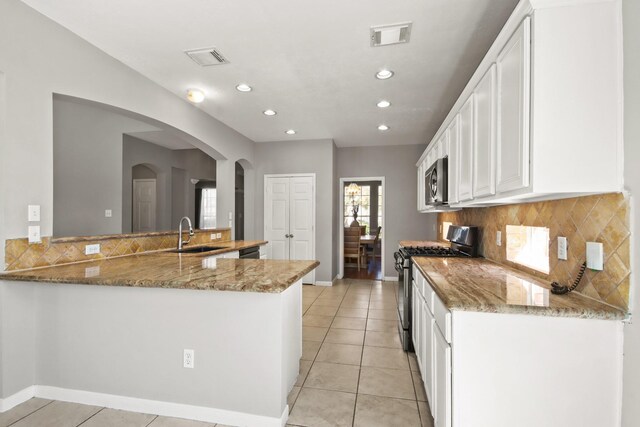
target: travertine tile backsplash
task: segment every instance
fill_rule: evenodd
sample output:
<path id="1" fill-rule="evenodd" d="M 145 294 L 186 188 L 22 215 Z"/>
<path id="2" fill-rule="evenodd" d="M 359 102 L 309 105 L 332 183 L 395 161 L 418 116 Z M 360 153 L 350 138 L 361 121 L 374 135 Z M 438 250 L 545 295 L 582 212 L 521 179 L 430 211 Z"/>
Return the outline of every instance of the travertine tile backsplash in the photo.
<path id="1" fill-rule="evenodd" d="M 562 284 L 572 283 L 585 259 L 585 247 L 587 241 L 603 242 L 605 257 L 604 271 L 599 272 L 587 271 L 576 291 L 623 309 L 628 310 L 630 279 L 630 204 L 623 194 L 615 193 L 551 201 L 482 208 L 473 208 L 438 214 L 439 229 L 441 234 L 443 221 L 455 224 L 480 226 L 481 240 L 480 252 L 484 257 L 529 273 L 548 281 L 556 281 Z M 549 240 L 550 273 L 545 274 L 508 261 L 506 257 L 506 225 L 523 225 L 549 228 Z M 557 259 L 557 236 L 568 237 L 568 257 L 566 261 Z M 495 237 L 498 230 L 502 230 L 503 242 L 502 246 L 496 246 Z"/>
<path id="2" fill-rule="evenodd" d="M 81 237 L 73 238 L 59 238 L 53 239 L 49 237 L 43 238 L 41 243 L 35 244 L 29 244 L 27 238 L 5 240 L 5 270 L 15 270 L 63 264 L 74 262 L 92 260 L 172 248 L 177 246 L 178 234 L 175 230 L 174 232 L 161 232 L 141 234 Z M 221 229 L 219 230 L 196 230 L 196 234 L 191 238 L 191 244 L 202 244 L 229 241 L 231 237 L 231 229 Z M 96 255 L 85 255 L 85 245 L 101 244 L 101 253 Z M 211 241 L 210 234 L 214 232 L 222 234 L 220 240 Z"/>

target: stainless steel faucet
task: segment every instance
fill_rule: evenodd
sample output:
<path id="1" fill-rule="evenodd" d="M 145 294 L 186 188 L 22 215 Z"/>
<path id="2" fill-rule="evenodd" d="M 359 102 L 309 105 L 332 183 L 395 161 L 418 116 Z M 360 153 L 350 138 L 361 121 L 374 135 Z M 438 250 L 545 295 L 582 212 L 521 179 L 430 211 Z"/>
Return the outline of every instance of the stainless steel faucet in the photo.
<path id="1" fill-rule="evenodd" d="M 180 220 L 179 227 L 179 228 L 178 251 L 182 251 L 183 245 L 187 244 L 190 242 L 191 238 L 194 234 L 191 221 L 188 217 L 184 217 Z M 183 230 L 182 226 L 185 220 L 187 221 L 188 227 L 189 228 L 188 239 L 185 241 L 182 240 Z"/>

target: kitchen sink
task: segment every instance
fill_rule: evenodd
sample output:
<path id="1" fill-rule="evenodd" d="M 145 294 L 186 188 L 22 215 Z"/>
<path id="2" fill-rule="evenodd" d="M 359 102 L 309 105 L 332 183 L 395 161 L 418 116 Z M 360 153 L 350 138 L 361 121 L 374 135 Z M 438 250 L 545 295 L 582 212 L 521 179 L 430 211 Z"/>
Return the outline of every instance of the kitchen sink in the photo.
<path id="1" fill-rule="evenodd" d="M 176 253 L 203 253 L 217 250 L 226 249 L 228 249 L 226 247 L 206 246 L 201 246 L 197 247 L 189 247 L 178 250 L 176 249 L 169 252 Z"/>

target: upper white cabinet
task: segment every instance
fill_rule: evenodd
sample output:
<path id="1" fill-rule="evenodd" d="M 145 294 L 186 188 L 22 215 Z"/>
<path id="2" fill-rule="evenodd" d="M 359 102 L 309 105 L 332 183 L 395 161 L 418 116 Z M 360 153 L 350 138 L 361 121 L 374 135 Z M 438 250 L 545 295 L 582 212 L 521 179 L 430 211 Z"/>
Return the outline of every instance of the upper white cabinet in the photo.
<path id="1" fill-rule="evenodd" d="M 504 192 L 529 187 L 529 128 L 530 78 L 530 24 L 531 18 L 527 17 L 513 35 L 499 55 L 496 62 L 497 78 L 497 114 L 498 118 L 497 135 L 497 155 L 496 166 L 497 191 Z"/>
<path id="2" fill-rule="evenodd" d="M 438 158 L 448 156 L 449 172 L 448 180 L 450 205 L 454 207 L 478 206 L 551 199 L 623 190 L 622 81 L 620 2 L 605 0 L 574 0 L 568 3 L 543 0 L 522 0 L 515 9 L 418 162 L 424 170 Z M 424 203 L 422 211 L 429 212 Z"/>
<path id="3" fill-rule="evenodd" d="M 472 179 L 473 164 L 474 118 L 473 108 L 474 102 L 472 94 L 463 105 L 458 115 L 460 124 L 460 136 L 458 156 L 458 174 L 451 179 L 458 179 L 457 187 L 458 191 L 458 202 L 473 200 Z"/>
<path id="4" fill-rule="evenodd" d="M 495 194 L 495 176 L 494 172 L 495 168 L 495 98 L 495 65 L 492 65 L 476 87 L 473 93 L 474 97 L 474 122 L 475 132 L 473 156 L 474 160 L 473 165 L 473 192 L 475 197 L 480 197 Z"/>

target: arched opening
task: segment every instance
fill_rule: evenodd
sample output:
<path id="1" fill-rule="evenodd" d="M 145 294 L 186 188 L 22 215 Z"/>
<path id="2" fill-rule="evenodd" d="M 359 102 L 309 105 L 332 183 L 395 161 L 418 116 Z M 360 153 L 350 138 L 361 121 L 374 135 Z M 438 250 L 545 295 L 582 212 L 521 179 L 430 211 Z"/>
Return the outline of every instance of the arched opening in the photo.
<path id="1" fill-rule="evenodd" d="M 144 164 L 137 164 L 132 167 L 132 223 L 132 232 L 136 233 L 157 231 L 157 208 L 158 204 L 157 181 L 157 173 L 150 167 Z"/>

